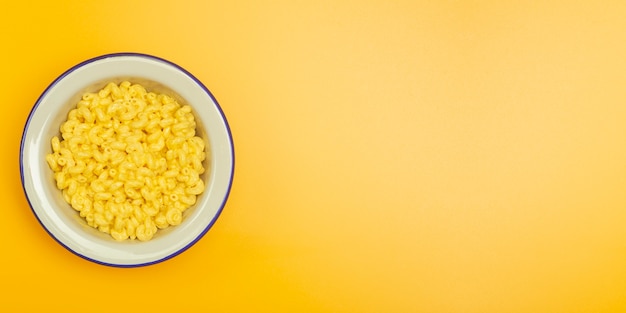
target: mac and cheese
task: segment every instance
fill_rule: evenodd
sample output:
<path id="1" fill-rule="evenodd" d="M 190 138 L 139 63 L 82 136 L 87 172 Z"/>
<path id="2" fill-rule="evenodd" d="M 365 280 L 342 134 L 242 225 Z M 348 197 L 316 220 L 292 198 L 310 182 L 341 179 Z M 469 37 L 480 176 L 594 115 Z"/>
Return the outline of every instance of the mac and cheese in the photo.
<path id="1" fill-rule="evenodd" d="M 205 187 L 201 176 L 205 171 L 203 163 L 206 157 L 204 140 L 196 135 L 196 123 L 190 106 L 179 103 L 172 97 L 147 91 L 143 86 L 124 81 L 118 85 L 112 82 L 97 92 L 84 94 L 76 107 L 69 112 L 68 118 L 60 127 L 60 137 L 54 136 L 51 140 L 52 152 L 44 157 L 53 172 L 57 187 L 61 190 L 64 198 L 86 221 L 88 225 L 110 235 L 116 240 L 137 239 L 143 241 L 150 240 L 157 231 L 182 222 L 184 211 L 196 202 L 196 197 L 204 191 Z"/>

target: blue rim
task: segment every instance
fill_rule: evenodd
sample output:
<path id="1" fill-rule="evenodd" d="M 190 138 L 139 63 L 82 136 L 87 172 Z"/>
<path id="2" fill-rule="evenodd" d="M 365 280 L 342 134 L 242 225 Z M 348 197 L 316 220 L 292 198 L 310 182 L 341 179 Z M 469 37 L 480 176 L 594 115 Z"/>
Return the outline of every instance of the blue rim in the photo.
<path id="1" fill-rule="evenodd" d="M 22 187 L 31 211 L 43 228 L 52 238 L 69 251 L 78 256 L 89 261 L 102 265 L 121 268 L 128 268 L 148 266 L 168 260 L 180 254 L 188 249 L 201 239 L 209 230 L 220 216 L 230 194 L 231 189 L 234 177 L 235 157 L 234 152 L 234 143 L 228 122 L 219 104 L 213 95 L 209 90 L 202 82 L 189 72 L 180 66 L 172 62 L 156 56 L 141 53 L 129 52 L 121 52 L 102 55 L 89 59 L 77 64 L 66 71 L 56 78 L 44 91 L 36 101 L 27 118 L 21 139 L 19 159 Z M 42 99 L 49 91 L 54 86 L 65 77 L 79 68 L 87 64 L 104 59 L 122 56 L 128 56 L 141 57 L 151 59 L 168 64 L 176 68 L 195 81 L 196 84 L 202 88 L 213 101 L 224 122 L 230 143 L 230 151 L 232 163 L 230 171 L 230 177 L 224 198 L 217 212 L 211 221 L 199 235 L 187 245 L 173 253 L 167 256 L 157 260 L 149 262 L 136 264 L 117 264 L 104 262 L 90 258 L 75 251 L 70 248 L 53 235 L 44 225 L 35 211 L 26 190 L 24 178 L 24 174 L 23 153 L 26 135 L 32 116 L 40 104 Z"/>

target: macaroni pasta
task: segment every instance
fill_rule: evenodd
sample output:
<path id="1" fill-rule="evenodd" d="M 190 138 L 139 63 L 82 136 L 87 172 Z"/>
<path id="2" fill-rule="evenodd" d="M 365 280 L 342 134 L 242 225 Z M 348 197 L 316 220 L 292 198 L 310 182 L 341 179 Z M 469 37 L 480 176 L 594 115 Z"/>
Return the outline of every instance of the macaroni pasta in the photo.
<path id="1" fill-rule="evenodd" d="M 204 191 L 205 187 L 201 176 L 205 171 L 203 163 L 206 157 L 204 140 L 196 135 L 196 123 L 190 106 L 179 104 L 175 99 L 166 95 L 147 91 L 143 86 L 125 81 L 118 84 L 111 82 L 97 92 L 84 94 L 76 107 L 69 112 L 67 120 L 60 126 L 60 137 L 54 136 L 51 140 L 52 153 L 46 155 L 45 159 L 53 173 L 57 188 L 61 190 L 64 199 L 84 218 L 88 225 L 110 235 L 116 240 L 137 239 L 143 241 L 150 240 L 157 231 L 182 222 L 183 212 L 196 202 L 196 197 Z"/>

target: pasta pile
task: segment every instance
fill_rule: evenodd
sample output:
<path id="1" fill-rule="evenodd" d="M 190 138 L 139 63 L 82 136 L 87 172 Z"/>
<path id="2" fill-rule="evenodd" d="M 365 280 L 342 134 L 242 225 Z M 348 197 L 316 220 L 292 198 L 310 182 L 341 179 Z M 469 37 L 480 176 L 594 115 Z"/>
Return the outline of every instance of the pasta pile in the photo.
<path id="1" fill-rule="evenodd" d="M 200 176 L 205 170 L 202 163 L 206 157 L 204 140 L 196 135 L 196 122 L 189 106 L 180 104 L 172 97 L 147 91 L 143 86 L 125 81 L 118 85 L 112 82 L 96 93 L 85 93 L 60 128 L 62 140 L 55 136 L 51 139 L 52 153 L 46 155 L 46 161 L 54 173 L 57 188 L 61 190 L 64 198 L 86 221 L 88 225 L 110 235 L 117 241 L 136 238 L 142 241 L 150 240 L 158 230 L 182 223 L 182 213 L 196 202 L 196 197 L 204 191 L 205 186 Z"/>

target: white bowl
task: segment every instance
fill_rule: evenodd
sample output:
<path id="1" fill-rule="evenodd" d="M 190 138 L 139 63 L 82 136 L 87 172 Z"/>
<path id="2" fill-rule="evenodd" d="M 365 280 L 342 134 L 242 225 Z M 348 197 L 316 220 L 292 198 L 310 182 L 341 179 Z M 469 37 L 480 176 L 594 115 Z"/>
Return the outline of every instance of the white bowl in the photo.
<path id="1" fill-rule="evenodd" d="M 198 79 L 182 68 L 170 62 L 154 56 L 132 53 L 121 53 L 100 56 L 83 62 L 71 68 L 51 83 L 36 102 L 27 120 L 22 138 L 20 152 L 20 166 L 23 189 L 34 214 L 44 228 L 53 238 L 70 251 L 83 258 L 101 264 L 120 267 L 144 266 L 164 261 L 184 251 L 200 239 L 216 221 L 227 199 L 233 178 L 234 164 L 233 142 L 227 121 L 217 102 L 210 92 Z M 202 175 L 207 189 L 198 197 L 196 204 L 185 211 L 182 224 L 158 231 L 150 241 L 142 242 L 137 240 L 115 241 L 110 236 L 91 227 L 65 201 L 60 190 L 56 188 L 53 175 L 44 158 L 51 150 L 50 140 L 52 136 L 58 134 L 61 123 L 67 119 L 67 114 L 84 92 L 97 92 L 109 81 L 120 82 L 125 80 L 141 84 L 150 90 L 170 94 L 193 107 L 198 126 L 197 132 L 207 143 L 206 173 Z"/>

